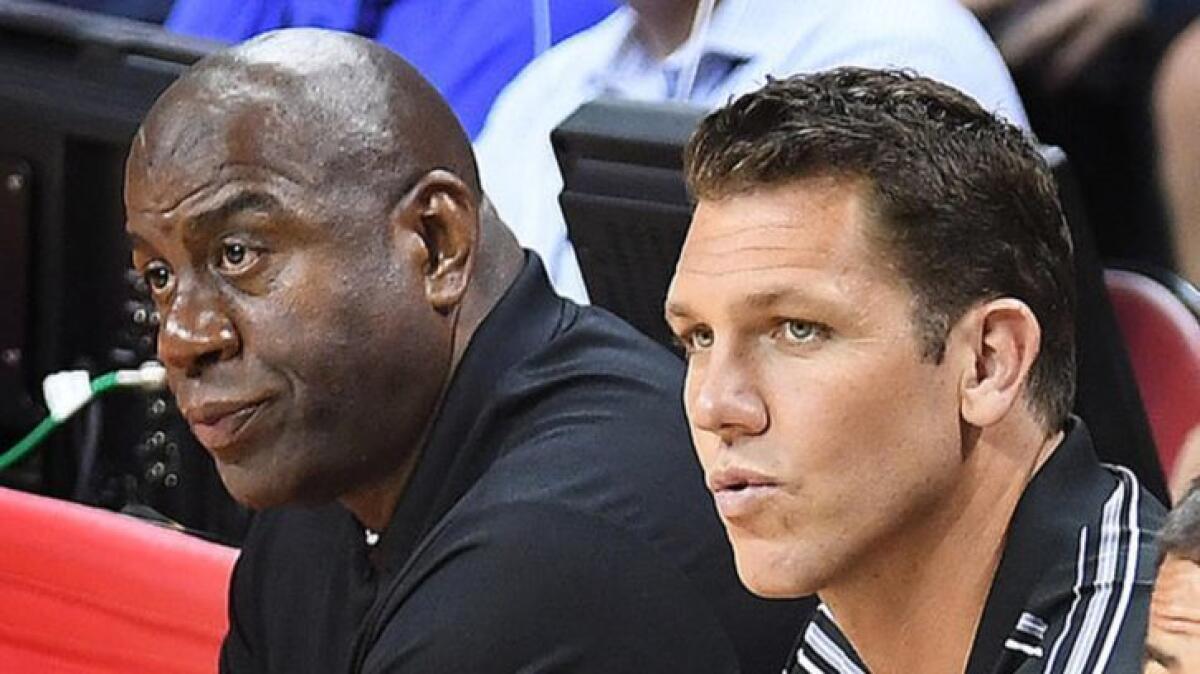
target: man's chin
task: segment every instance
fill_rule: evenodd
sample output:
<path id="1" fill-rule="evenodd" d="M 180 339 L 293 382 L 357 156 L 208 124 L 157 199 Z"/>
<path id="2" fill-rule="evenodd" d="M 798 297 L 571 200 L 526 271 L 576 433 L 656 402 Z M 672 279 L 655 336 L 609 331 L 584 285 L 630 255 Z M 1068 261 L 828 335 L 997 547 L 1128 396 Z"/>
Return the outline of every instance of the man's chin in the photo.
<path id="1" fill-rule="evenodd" d="M 265 474 L 252 474 L 243 466 L 224 464 L 218 461 L 216 465 L 221 479 L 228 493 L 238 503 L 253 510 L 259 510 L 293 503 L 295 499 L 291 489 L 287 488 L 287 483 L 279 479 L 269 479 Z"/>
<path id="2" fill-rule="evenodd" d="M 815 566 L 801 563 L 794 556 L 785 554 L 763 554 L 762 550 L 750 551 L 739 550 L 735 545 L 735 564 L 738 575 L 744 587 L 756 596 L 766 599 L 793 599 L 814 594 L 820 589 L 821 583 L 817 577 Z"/>

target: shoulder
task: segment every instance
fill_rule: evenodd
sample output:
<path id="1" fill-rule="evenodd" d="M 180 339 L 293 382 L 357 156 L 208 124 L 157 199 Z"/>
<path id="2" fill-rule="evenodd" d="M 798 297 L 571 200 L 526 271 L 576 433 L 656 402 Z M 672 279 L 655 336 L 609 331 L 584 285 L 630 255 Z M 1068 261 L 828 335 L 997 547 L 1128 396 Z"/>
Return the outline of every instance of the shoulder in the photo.
<path id="1" fill-rule="evenodd" d="M 519 409 L 518 433 L 512 440 L 514 444 L 549 439 L 555 436 L 572 444 L 600 449 L 610 447 L 613 442 L 643 445 L 651 441 L 657 448 L 672 445 L 685 449 L 690 459 L 691 447 L 682 408 L 683 362 L 679 357 L 602 309 L 566 302 L 562 321 L 552 338 L 508 373 L 499 393 Z"/>
<path id="2" fill-rule="evenodd" d="M 410 671 L 532 672 L 553 671 L 591 672 L 684 670 L 704 672 L 737 671 L 735 656 L 710 608 L 677 569 L 636 538 L 598 518 L 553 505 L 518 503 L 469 509 L 448 519 L 421 549 L 403 581 L 390 592 L 386 617 L 366 660 L 365 672 Z"/>
<path id="3" fill-rule="evenodd" d="M 563 316 L 558 330 L 547 348 L 524 364 L 531 368 L 549 366 L 555 361 L 565 360 L 573 363 L 578 373 L 607 374 L 627 383 L 635 385 L 658 382 L 662 391 L 677 399 L 685 367 L 682 359 L 677 355 L 604 309 L 594 306 L 582 306 L 566 301 Z"/>
<path id="4" fill-rule="evenodd" d="M 828 45 L 866 43 L 885 39 L 895 41 L 900 49 L 904 49 L 917 40 L 935 38 L 934 44 L 972 48 L 992 43 L 974 15 L 956 0 L 912 0 L 887 6 L 864 3 L 844 3 L 833 0 L 813 0 L 803 9 L 797 9 L 814 28 L 819 27 L 826 30 L 853 26 L 857 29 L 852 33 L 819 36 L 811 31 L 806 35 L 828 49 Z M 947 35 L 948 29 L 956 31 Z"/>
<path id="5" fill-rule="evenodd" d="M 528 135 L 530 121 L 548 119 L 551 127 L 556 124 L 582 102 L 583 86 L 591 76 L 601 69 L 628 29 L 631 21 L 628 8 L 621 8 L 594 26 L 580 32 L 549 49 L 529 63 L 501 90 L 486 118 L 484 126 L 476 143 L 476 151 L 486 155 L 493 146 L 509 146 L 512 142 L 508 134 Z"/>
<path id="6" fill-rule="evenodd" d="M 476 490 L 496 494 L 522 494 L 617 518 L 635 528 L 648 527 L 660 531 L 685 530 L 706 537 L 720 532 L 692 446 L 682 402 L 683 364 L 677 356 L 600 310 L 581 306 L 572 322 L 547 344 L 508 373 L 497 392 L 504 417 L 501 456 L 482 479 Z"/>
<path id="7" fill-rule="evenodd" d="M 909 69 L 960 89 L 977 100 L 987 109 L 998 112 L 1015 123 L 1027 127 L 1028 121 L 1016 87 L 999 51 L 976 18 L 956 0 L 916 0 L 900 3 L 846 3 L 833 0 L 816 0 L 809 8 L 812 27 L 802 42 L 797 42 L 788 56 L 789 63 L 796 65 L 796 70 L 811 71 L 846 65 Z"/>
<path id="8" fill-rule="evenodd" d="M 1120 466 L 1105 466 L 1111 486 L 1105 493 L 1103 503 L 1078 529 L 1075 553 L 1069 572 L 1064 564 L 1055 575 L 1055 597 L 1046 612 L 1051 614 L 1045 636 L 1045 672 L 1082 671 L 1136 671 L 1140 668 L 1150 597 L 1157 568 L 1156 536 L 1164 515 L 1164 509 L 1140 484 L 1131 471 Z"/>

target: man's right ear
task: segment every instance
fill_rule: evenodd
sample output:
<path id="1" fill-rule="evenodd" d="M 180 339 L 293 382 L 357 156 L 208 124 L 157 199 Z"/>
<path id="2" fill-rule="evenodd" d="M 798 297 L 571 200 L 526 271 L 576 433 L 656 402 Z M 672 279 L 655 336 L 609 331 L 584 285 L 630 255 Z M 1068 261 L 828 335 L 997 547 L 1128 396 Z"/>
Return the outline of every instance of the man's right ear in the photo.
<path id="1" fill-rule="evenodd" d="M 960 389 L 960 413 L 964 421 L 978 427 L 986 427 L 997 423 L 1022 401 L 1032 365 L 1040 349 L 1041 329 L 1032 311 L 1024 302 L 1011 298 L 998 298 L 980 304 L 968 311 L 951 330 L 964 346 L 962 350 L 970 357 L 970 367 L 964 368 Z"/>
<path id="2" fill-rule="evenodd" d="M 436 169 L 424 175 L 392 210 L 390 225 L 397 242 L 407 235 L 416 235 L 419 248 L 415 262 L 419 264 L 428 301 L 437 311 L 448 312 L 461 302 L 468 286 L 475 258 L 475 248 L 479 234 L 479 200 L 472 189 L 453 173 L 442 169 Z"/>

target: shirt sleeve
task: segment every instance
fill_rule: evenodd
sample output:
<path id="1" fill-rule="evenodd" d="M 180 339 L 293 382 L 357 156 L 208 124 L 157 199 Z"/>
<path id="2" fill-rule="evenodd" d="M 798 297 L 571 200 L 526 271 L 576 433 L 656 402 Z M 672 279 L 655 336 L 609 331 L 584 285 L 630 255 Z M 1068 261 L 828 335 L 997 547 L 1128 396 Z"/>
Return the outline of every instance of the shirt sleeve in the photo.
<path id="1" fill-rule="evenodd" d="M 595 517 L 548 505 L 506 504 L 463 519 L 440 533 L 405 582 L 393 588 L 378 638 L 368 647 L 362 671 L 374 674 L 409 672 L 467 672 L 490 674 L 569 672 L 573 674 L 683 671 L 714 674 L 739 671 L 733 650 L 716 619 L 681 572 L 624 531 Z"/>

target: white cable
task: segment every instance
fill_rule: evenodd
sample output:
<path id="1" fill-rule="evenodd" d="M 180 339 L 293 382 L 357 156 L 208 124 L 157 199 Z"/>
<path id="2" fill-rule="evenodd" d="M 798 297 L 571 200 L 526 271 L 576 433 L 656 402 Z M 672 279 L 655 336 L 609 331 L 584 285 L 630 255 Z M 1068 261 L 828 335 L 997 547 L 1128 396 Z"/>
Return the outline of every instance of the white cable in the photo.
<path id="1" fill-rule="evenodd" d="M 683 47 L 686 60 L 681 70 L 674 97 L 676 101 L 686 101 L 690 99 L 695 83 L 701 58 L 704 50 L 704 46 L 715 5 L 715 0 L 699 0 L 688 37 Z"/>
<path id="2" fill-rule="evenodd" d="M 85 370 L 71 370 L 54 373 L 44 378 L 43 383 L 43 395 L 51 417 L 57 422 L 62 423 L 90 401 L 93 395 L 89 373 Z"/>
<path id="3" fill-rule="evenodd" d="M 86 370 L 70 370 L 50 374 L 43 379 L 43 395 L 52 418 L 60 423 L 69 418 L 91 400 L 95 396 L 90 375 Z M 147 390 L 156 390 L 165 387 L 166 373 L 164 366 L 155 361 L 148 361 L 135 370 L 118 370 L 115 374 L 115 381 L 117 386 L 137 386 Z"/>
<path id="4" fill-rule="evenodd" d="M 552 32 L 550 0 L 531 0 L 532 6 L 534 53 L 535 58 L 548 50 L 552 45 Z"/>
<path id="5" fill-rule="evenodd" d="M 164 367 L 156 361 L 147 361 L 136 370 L 120 370 L 116 373 L 118 385 L 127 386 L 139 386 L 146 390 L 157 390 L 165 387 L 166 377 L 166 372 Z"/>

